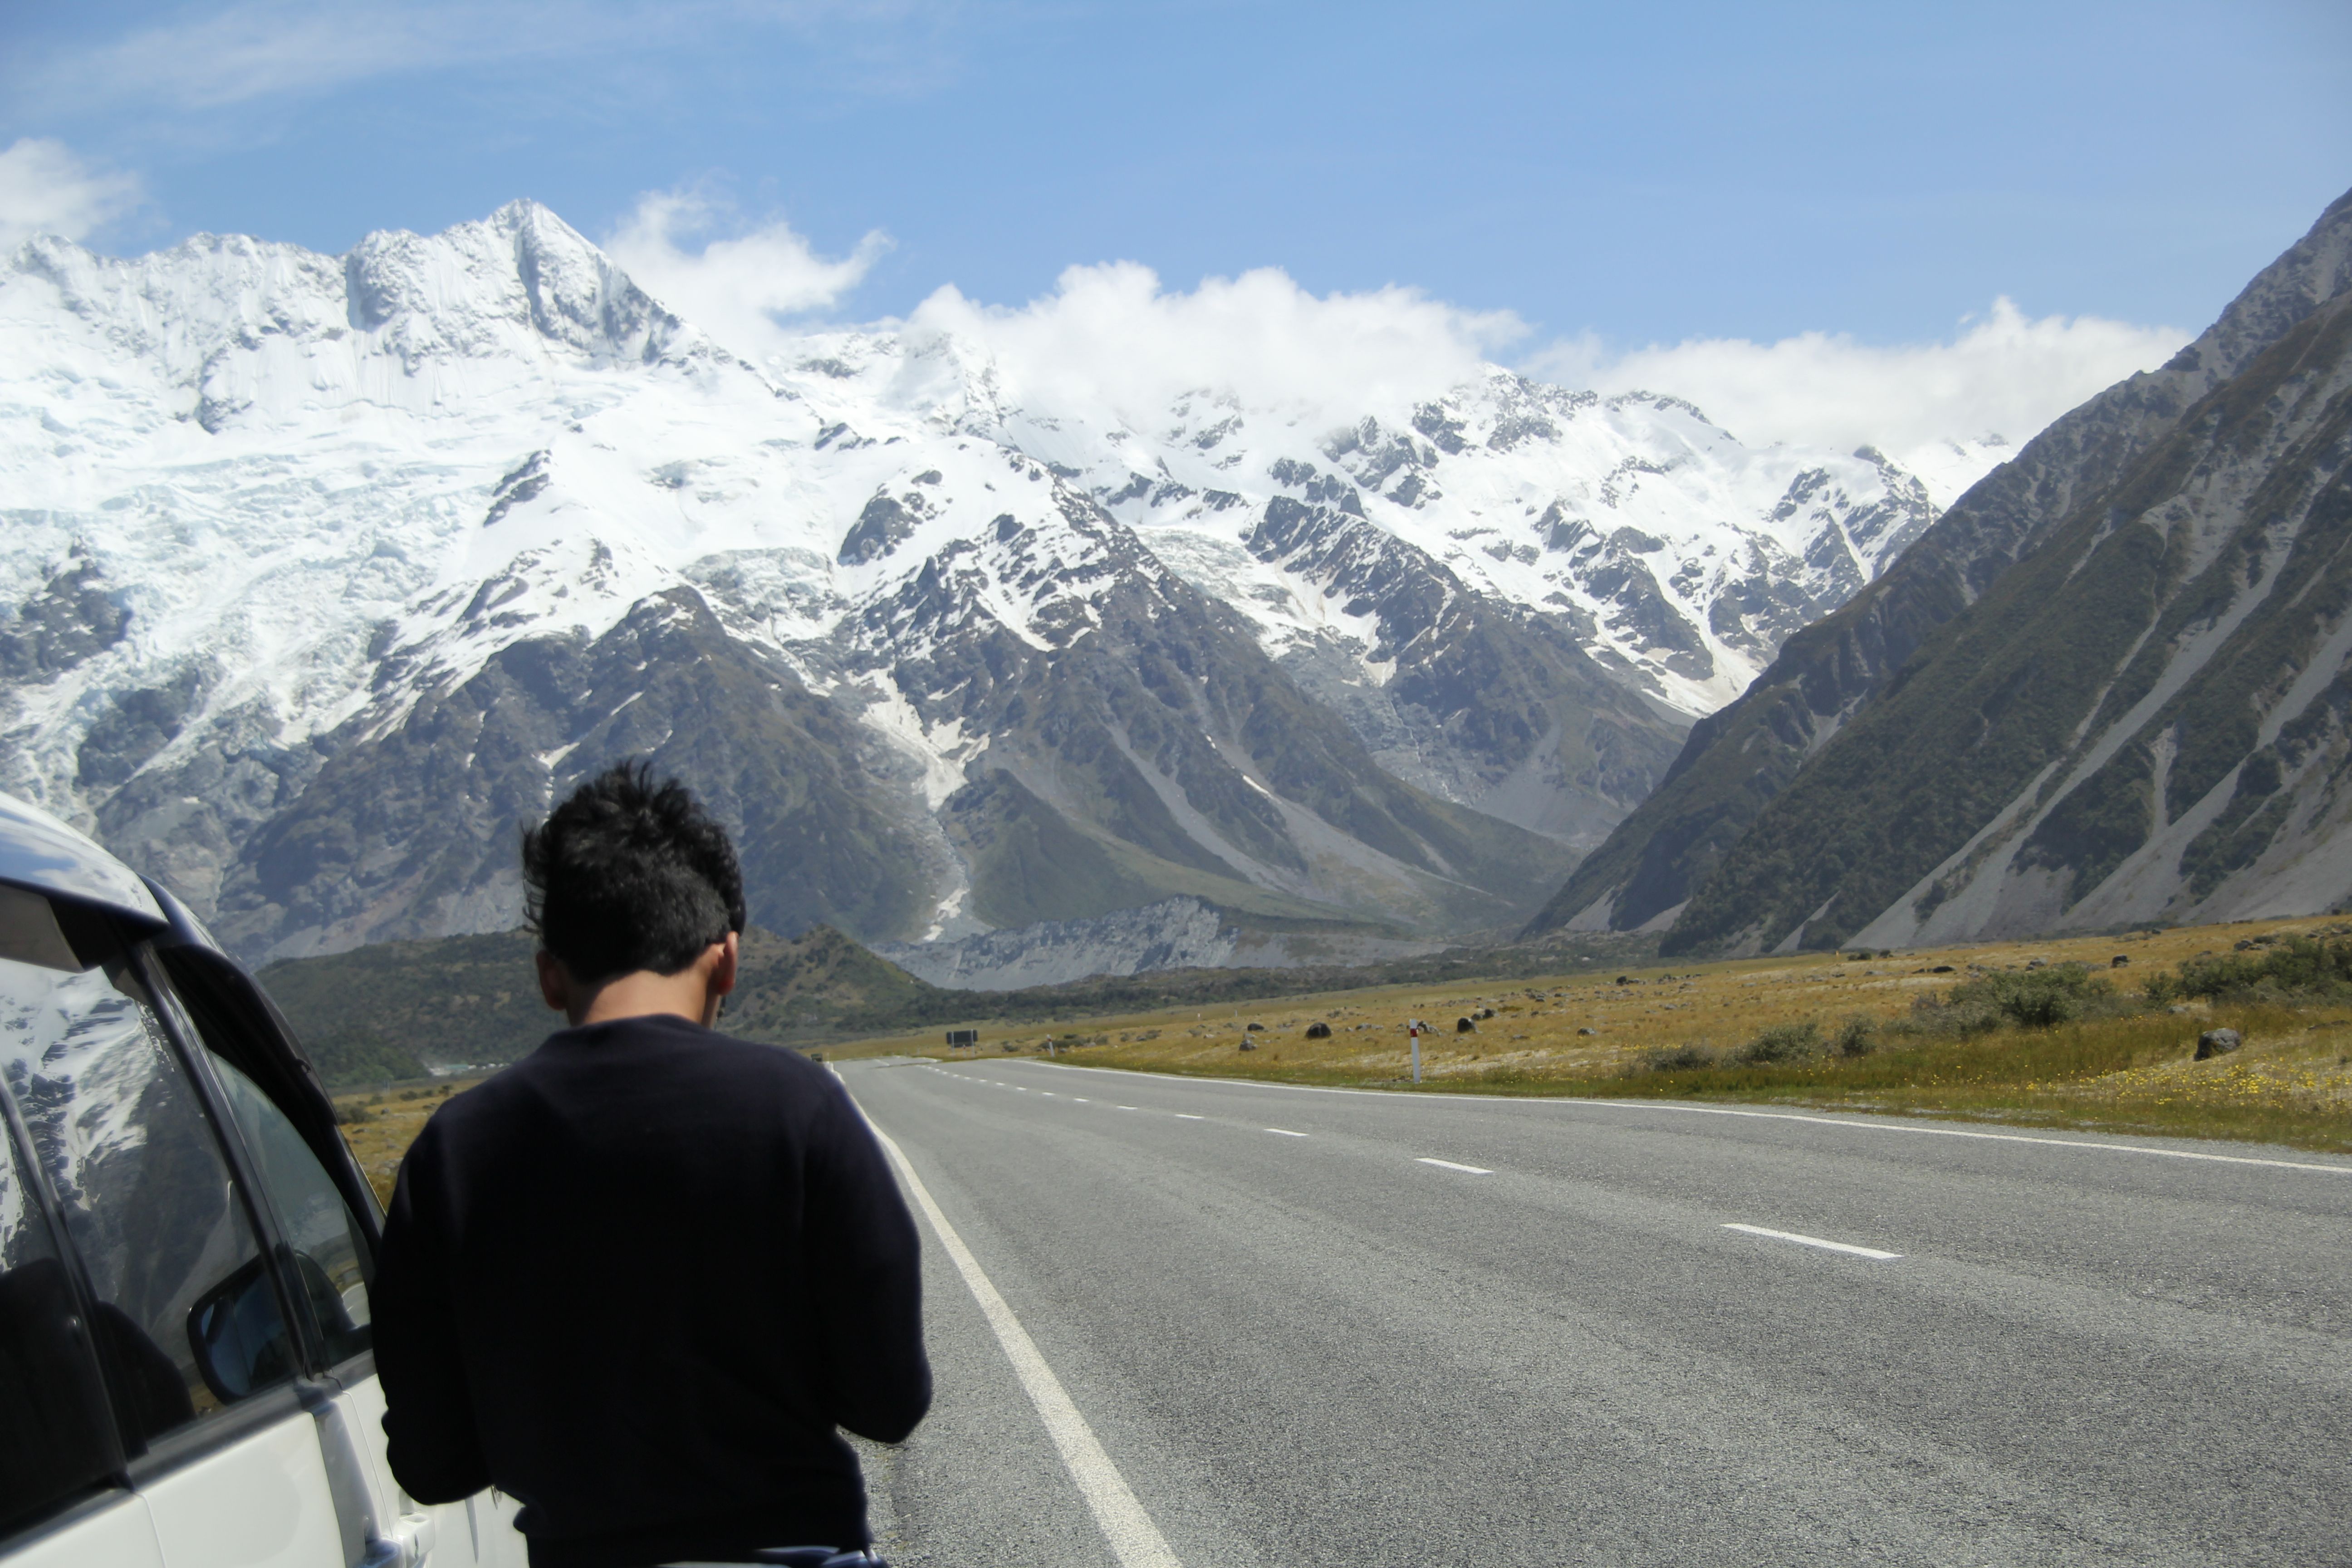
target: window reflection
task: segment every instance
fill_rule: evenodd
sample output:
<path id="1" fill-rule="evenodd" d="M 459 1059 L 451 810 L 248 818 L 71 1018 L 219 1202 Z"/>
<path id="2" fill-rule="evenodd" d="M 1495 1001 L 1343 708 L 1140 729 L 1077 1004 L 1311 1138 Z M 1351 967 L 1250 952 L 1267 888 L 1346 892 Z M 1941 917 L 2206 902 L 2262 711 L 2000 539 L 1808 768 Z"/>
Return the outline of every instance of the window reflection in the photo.
<path id="1" fill-rule="evenodd" d="M 47 1223 L 16 1170 L 15 1151 L 0 1135 L 0 1530 L 64 1500 L 100 1479 L 112 1467 L 102 1392 L 84 1339 L 78 1331 L 79 1310 L 68 1276 L 55 1248 Z"/>
<path id="2" fill-rule="evenodd" d="M 0 1068 L 22 1113 L 36 1159 L 56 1194 L 101 1309 L 91 1327 L 109 1365 L 118 1418 L 130 1441 L 152 1440 L 252 1391 L 289 1377 L 295 1369 L 277 1299 L 211 1125 L 132 976 L 118 963 L 73 974 L 0 958 Z M 191 1333 L 200 1323 L 235 1321 L 236 1335 L 205 1339 Z M 233 1356 L 234 1365 L 207 1364 L 207 1354 Z"/>
<path id="3" fill-rule="evenodd" d="M 214 1054 L 210 1058 L 293 1258 L 306 1306 L 331 1362 L 341 1361 L 370 1348 L 370 1312 L 363 1259 L 366 1255 L 357 1222 L 330 1176 L 289 1119 L 241 1071 Z"/>

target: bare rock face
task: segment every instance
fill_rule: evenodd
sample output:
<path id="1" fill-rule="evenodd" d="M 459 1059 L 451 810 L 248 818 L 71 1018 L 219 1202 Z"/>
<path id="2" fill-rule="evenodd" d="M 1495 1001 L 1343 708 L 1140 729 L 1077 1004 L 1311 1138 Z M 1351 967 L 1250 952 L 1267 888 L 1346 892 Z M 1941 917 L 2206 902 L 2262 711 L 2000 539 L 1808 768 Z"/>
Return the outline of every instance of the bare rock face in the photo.
<path id="1" fill-rule="evenodd" d="M 2202 1032 L 2199 1038 L 2194 1059 L 2201 1061 L 2237 1051 L 2242 1043 L 2240 1032 L 2231 1028 L 2219 1028 Z"/>
<path id="2" fill-rule="evenodd" d="M 2213 327 L 2159 370 L 2131 377 L 2069 413 L 1965 494 L 1887 570 L 1832 613 L 1791 637 L 1743 699 L 1701 721 L 1662 787 L 1588 858 L 1530 928 L 1663 929 L 1662 952 L 1724 954 L 1925 945 L 2151 921 L 2173 924 L 2321 911 L 2352 892 L 2352 799 L 2341 789 L 2352 747 L 2352 596 L 2344 564 L 2352 519 L 2352 195 L 2243 290 Z"/>

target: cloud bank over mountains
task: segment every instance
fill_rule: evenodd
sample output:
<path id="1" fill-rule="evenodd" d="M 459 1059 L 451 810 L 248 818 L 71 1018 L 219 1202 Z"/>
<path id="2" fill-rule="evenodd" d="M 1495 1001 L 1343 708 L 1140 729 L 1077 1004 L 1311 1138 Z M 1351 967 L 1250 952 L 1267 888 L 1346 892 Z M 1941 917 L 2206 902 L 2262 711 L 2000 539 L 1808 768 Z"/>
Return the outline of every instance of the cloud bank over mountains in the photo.
<path id="1" fill-rule="evenodd" d="M 1618 352 L 1590 336 L 1543 342 L 1514 311 L 1466 310 L 1405 286 L 1317 295 L 1275 267 L 1171 289 L 1152 268 L 1129 260 L 1068 267 L 1049 293 L 1018 306 L 989 305 L 946 284 L 887 329 L 952 336 L 990 354 L 1008 395 L 1033 408 L 1105 408 L 1140 417 L 1187 393 L 1204 393 L 1252 412 L 1308 424 L 1356 417 L 1368 408 L 1393 417 L 1476 376 L 1482 364 L 1497 362 L 1539 379 L 1608 393 L 1644 390 L 1684 397 L 1748 444 L 1883 448 L 1927 479 L 1942 504 L 2065 410 L 2119 379 L 2163 363 L 2191 333 L 2089 316 L 2031 317 L 2004 295 L 1943 341 L 1881 346 L 1820 331 L 1767 342 L 1721 337 Z M 876 230 L 845 257 L 825 258 L 781 218 L 720 237 L 729 214 L 705 196 L 676 191 L 646 195 L 605 247 L 645 287 L 735 351 L 756 360 L 793 357 L 803 336 L 842 306 L 891 245 Z"/>
<path id="2" fill-rule="evenodd" d="M 848 257 L 826 259 L 780 217 L 730 235 L 721 232 L 735 216 L 723 202 L 698 191 L 684 189 L 643 195 L 632 213 L 604 243 L 604 248 L 639 285 L 738 353 L 759 359 L 782 352 L 796 334 L 786 321 L 832 310 L 859 285 L 891 245 L 879 230 L 867 233 Z"/>
<path id="3" fill-rule="evenodd" d="M 2012 450 L 2063 413 L 2122 378 L 2159 366 L 2194 335 L 2181 328 L 2143 326 L 2089 316 L 2030 318 L 2005 295 L 1982 316 L 1964 320 L 1948 341 L 1895 345 L 1867 345 L 1847 335 L 1813 331 L 1764 344 L 1743 339 L 1698 339 L 1615 353 L 1589 338 L 1553 344 L 1528 356 L 1520 367 L 1542 378 L 1610 393 L 1640 387 L 1671 392 L 1696 403 L 1745 442 L 1844 447 L 1875 444 L 1936 484 L 1940 445 L 2000 436 Z"/>

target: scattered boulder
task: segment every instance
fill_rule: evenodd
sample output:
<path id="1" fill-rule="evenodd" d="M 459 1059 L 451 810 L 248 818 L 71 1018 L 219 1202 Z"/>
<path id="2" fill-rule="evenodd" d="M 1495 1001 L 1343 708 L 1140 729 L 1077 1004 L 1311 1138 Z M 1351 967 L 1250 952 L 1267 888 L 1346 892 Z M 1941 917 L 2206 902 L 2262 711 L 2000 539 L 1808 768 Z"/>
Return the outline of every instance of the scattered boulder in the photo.
<path id="1" fill-rule="evenodd" d="M 1242 1051 L 1253 1051 L 1258 1048 L 1257 1043 L 1245 1037 L 1238 1045 L 1238 1049 Z"/>
<path id="2" fill-rule="evenodd" d="M 1954 966 L 1949 964 L 1934 965 L 1927 973 L 1940 974 L 1950 973 L 1955 972 Z"/>
<path id="3" fill-rule="evenodd" d="M 1479 1020 L 1490 1019 L 1496 1016 L 1495 1009 L 1491 1006 L 1486 1006 L 1473 1013 L 1473 1017 Z"/>
<path id="4" fill-rule="evenodd" d="M 1576 1031 L 1579 1036 L 1589 1037 L 1594 1035 L 1595 1031 L 1590 1027 L 1580 1027 Z"/>
<path id="5" fill-rule="evenodd" d="M 2200 1061 L 2236 1051 L 2242 1047 L 2242 1040 L 2239 1031 L 2228 1028 L 2217 1028 L 2200 1033 L 2195 1054 L 2195 1059 Z"/>
<path id="6" fill-rule="evenodd" d="M 1332 1031 L 1328 1023 L 1318 1021 L 1309 1024 L 1304 1033 L 1307 1038 L 1318 1039 L 1330 1037 Z"/>
<path id="7" fill-rule="evenodd" d="M 2131 961 L 2127 955 L 2119 954 L 2113 957 L 2110 964 L 2111 968 L 2117 968 L 2128 966 Z"/>
<path id="8" fill-rule="evenodd" d="M 1476 1023 L 1469 1016 L 1457 1018 L 1456 1026 L 1456 1034 L 1467 1034 L 1476 1032 Z"/>
<path id="9" fill-rule="evenodd" d="M 1245 1026 L 1245 1032 L 1263 1032 L 1265 1027 L 1263 1024 L 1253 1020 Z"/>
<path id="10" fill-rule="evenodd" d="M 2047 960 L 2036 958 L 2028 962 L 2025 967 L 2029 970 L 2036 970 L 2047 966 Z"/>

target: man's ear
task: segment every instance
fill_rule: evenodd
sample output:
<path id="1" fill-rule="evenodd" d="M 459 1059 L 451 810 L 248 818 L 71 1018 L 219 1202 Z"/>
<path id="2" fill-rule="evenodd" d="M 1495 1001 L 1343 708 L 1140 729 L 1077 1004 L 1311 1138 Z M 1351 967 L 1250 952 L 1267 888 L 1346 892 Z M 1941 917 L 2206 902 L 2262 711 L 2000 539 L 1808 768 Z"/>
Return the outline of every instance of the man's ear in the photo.
<path id="1" fill-rule="evenodd" d="M 542 999 L 549 1008 L 569 1016 L 573 986 L 568 969 L 552 954 L 542 949 L 535 953 L 536 969 Z"/>
<path id="2" fill-rule="evenodd" d="M 720 954 L 710 973 L 709 989 L 715 996 L 730 994 L 737 984 L 740 964 L 740 934 L 730 930 L 719 944 Z"/>
<path id="3" fill-rule="evenodd" d="M 720 942 L 713 944 L 698 962 L 697 968 L 706 984 L 701 1022 L 706 1028 L 716 1027 L 724 998 L 736 985 L 739 967 L 740 943 L 738 933 L 730 931 Z"/>

